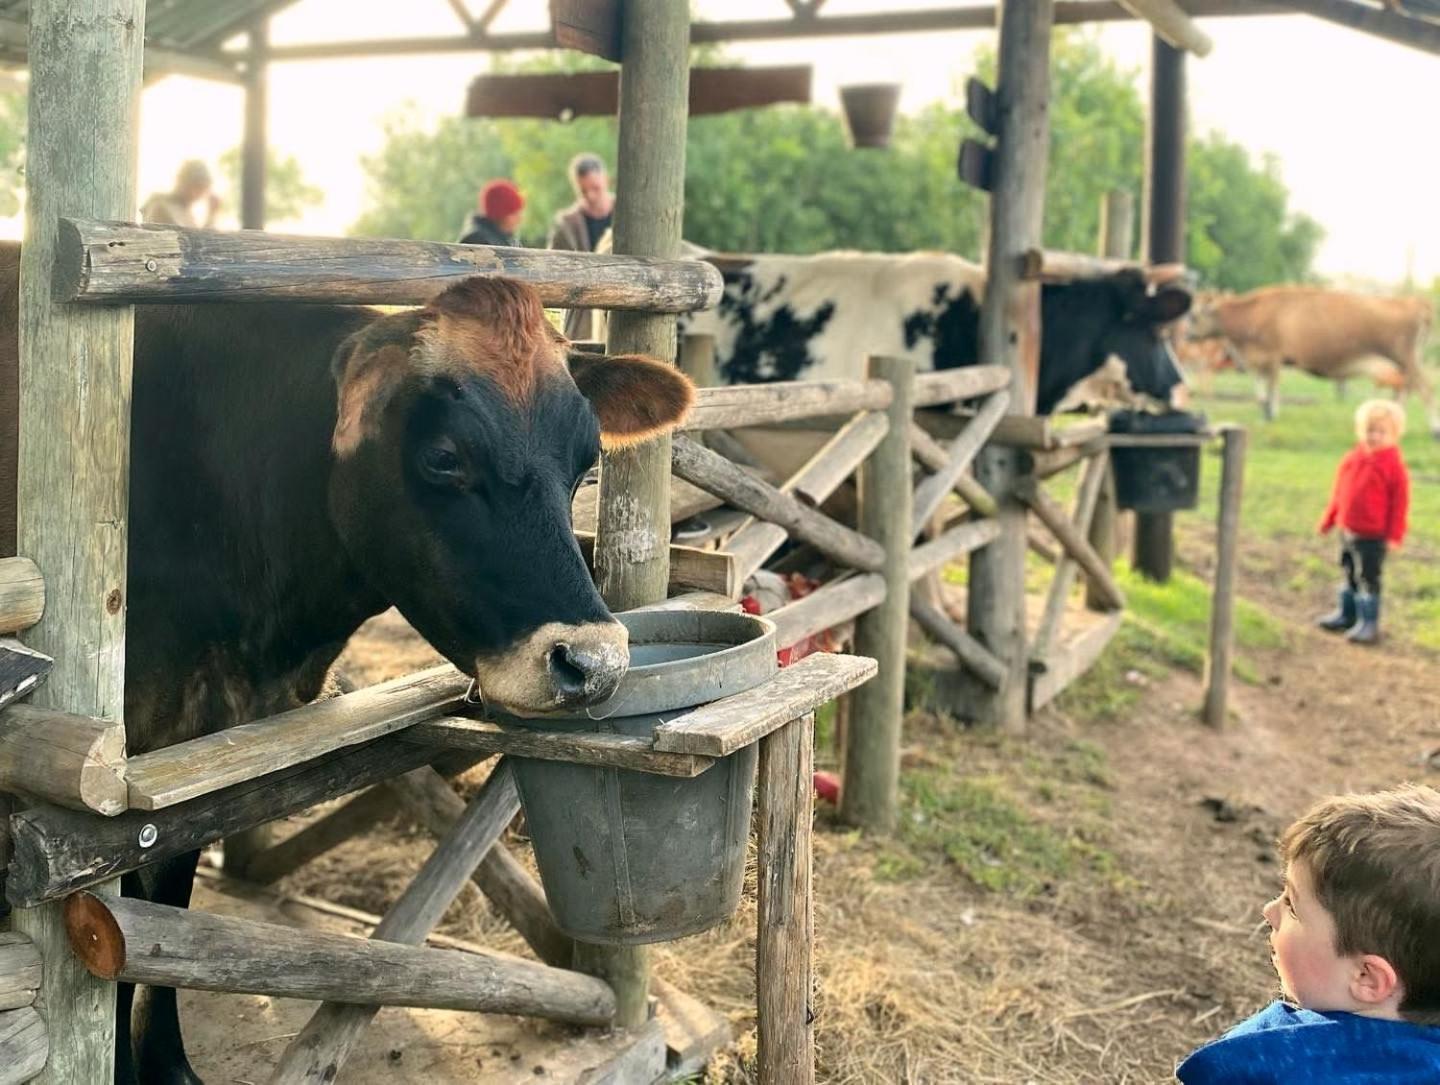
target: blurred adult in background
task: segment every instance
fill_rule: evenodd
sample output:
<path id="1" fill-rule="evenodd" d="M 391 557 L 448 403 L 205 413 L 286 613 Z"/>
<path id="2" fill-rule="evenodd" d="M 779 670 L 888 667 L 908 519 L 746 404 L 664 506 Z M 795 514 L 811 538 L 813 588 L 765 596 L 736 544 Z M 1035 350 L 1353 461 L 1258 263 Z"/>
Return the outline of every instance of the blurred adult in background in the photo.
<path id="1" fill-rule="evenodd" d="M 524 215 L 525 199 L 516 185 L 508 179 L 493 179 L 482 187 L 477 202 L 477 212 L 472 215 L 459 243 L 516 247 L 520 245 L 518 231 Z"/>
<path id="2" fill-rule="evenodd" d="M 221 199 L 214 193 L 212 177 L 203 161 L 190 160 L 181 165 L 172 192 L 154 195 L 140 208 L 142 222 L 186 227 L 213 227 Z M 198 218 L 196 212 L 197 205 L 203 205 L 203 222 Z"/>
<path id="3" fill-rule="evenodd" d="M 599 156 L 586 152 L 578 155 L 570 162 L 568 173 L 577 198 L 573 204 L 557 213 L 553 219 L 547 246 L 552 249 L 593 252 L 600 239 L 612 225 L 614 201 L 605 164 Z M 564 330 L 566 335 L 573 340 L 593 339 L 592 320 L 593 310 L 568 310 Z"/>

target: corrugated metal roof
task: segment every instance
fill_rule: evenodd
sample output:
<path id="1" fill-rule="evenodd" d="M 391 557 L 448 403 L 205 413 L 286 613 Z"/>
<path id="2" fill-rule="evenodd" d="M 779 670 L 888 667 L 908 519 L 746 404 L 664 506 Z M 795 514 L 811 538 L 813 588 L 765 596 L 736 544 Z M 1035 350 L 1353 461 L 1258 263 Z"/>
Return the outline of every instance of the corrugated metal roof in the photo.
<path id="1" fill-rule="evenodd" d="M 245 30 L 256 15 L 279 10 L 298 0 L 147 0 L 146 41 L 151 47 L 184 52 L 211 53 L 226 39 Z M 0 20 L 23 27 L 28 23 L 29 0 L 0 0 Z"/>

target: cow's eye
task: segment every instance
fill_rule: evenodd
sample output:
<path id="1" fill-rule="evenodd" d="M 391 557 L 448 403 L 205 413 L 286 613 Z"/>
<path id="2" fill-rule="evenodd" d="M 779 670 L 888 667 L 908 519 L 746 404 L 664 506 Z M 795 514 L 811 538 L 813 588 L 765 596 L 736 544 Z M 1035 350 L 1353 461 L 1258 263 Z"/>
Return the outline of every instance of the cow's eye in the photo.
<path id="1" fill-rule="evenodd" d="M 418 459 L 421 472 L 429 481 L 441 484 L 452 484 L 459 480 L 462 474 L 462 467 L 460 459 L 453 448 L 442 445 L 433 445 L 425 448 Z"/>

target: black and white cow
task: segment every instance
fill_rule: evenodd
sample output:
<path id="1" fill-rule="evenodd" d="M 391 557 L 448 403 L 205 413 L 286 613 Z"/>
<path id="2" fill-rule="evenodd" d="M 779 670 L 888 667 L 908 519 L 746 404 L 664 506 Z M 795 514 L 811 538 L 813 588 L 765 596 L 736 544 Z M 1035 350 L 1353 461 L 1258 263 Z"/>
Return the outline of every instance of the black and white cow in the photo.
<path id="1" fill-rule="evenodd" d="M 983 269 L 955 256 L 933 252 L 903 255 L 839 252 L 805 255 L 719 256 L 692 249 L 688 253 L 718 264 L 725 276 L 725 293 L 716 309 L 683 316 L 681 331 L 715 336 L 718 373 L 726 383 L 862 378 L 867 355 L 910 357 L 921 372 L 977 363 L 979 310 L 985 280 Z M 1080 405 L 1070 394 L 1077 384 L 1107 368 L 1127 380 L 1130 393 L 1168 406 L 1184 379 L 1160 327 L 1189 310 L 1191 293 L 1177 284 L 1151 288 L 1137 269 L 1094 282 L 1044 286 L 1042 297 L 1042 340 L 1037 387 L 1037 409 L 1042 415 Z"/>

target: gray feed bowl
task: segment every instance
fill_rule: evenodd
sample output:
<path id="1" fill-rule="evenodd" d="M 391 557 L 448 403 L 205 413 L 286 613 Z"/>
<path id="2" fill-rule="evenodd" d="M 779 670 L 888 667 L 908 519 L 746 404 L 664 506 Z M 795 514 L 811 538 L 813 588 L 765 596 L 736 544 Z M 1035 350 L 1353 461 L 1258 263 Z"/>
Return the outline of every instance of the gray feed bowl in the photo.
<path id="1" fill-rule="evenodd" d="M 708 929 L 734 913 L 742 890 L 758 750 L 753 745 L 718 761 L 702 774 L 690 779 L 527 758 L 515 760 L 517 785 L 549 905 L 559 927 L 579 941 L 610 944 L 639 944 L 671 940 Z M 553 717 L 514 721 L 535 729 L 651 736 L 656 725 L 689 708 L 751 689 L 777 672 L 774 625 L 743 614 L 676 611 L 625 615 L 621 619 L 631 632 L 631 669 L 612 698 L 583 717 Z"/>

